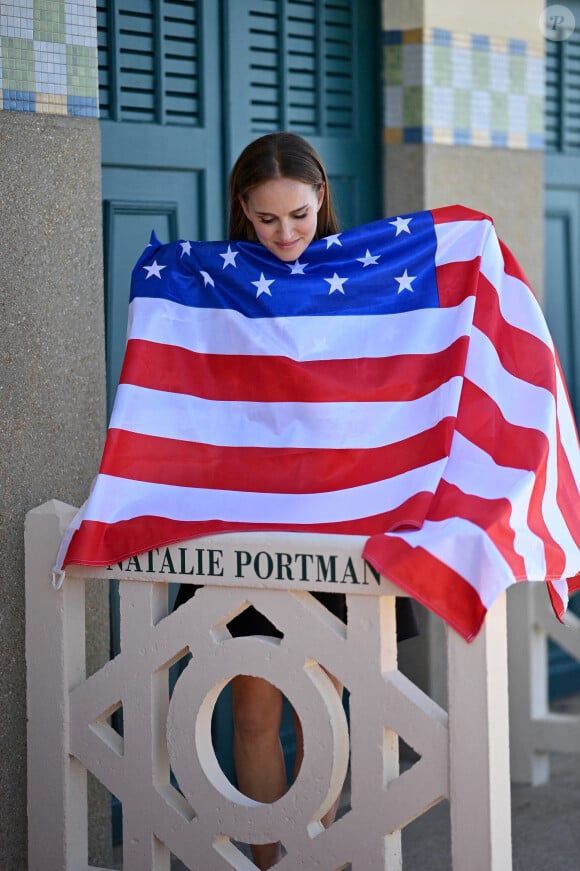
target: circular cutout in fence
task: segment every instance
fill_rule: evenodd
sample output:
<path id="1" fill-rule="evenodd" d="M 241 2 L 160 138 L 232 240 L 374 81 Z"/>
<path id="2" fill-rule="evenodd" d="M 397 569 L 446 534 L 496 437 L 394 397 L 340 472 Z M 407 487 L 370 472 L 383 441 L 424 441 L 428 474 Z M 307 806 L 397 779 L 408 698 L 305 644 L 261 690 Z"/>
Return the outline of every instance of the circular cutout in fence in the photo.
<path id="1" fill-rule="evenodd" d="M 300 669 L 288 667 L 287 654 L 271 639 L 256 637 L 235 638 L 220 647 L 202 669 L 192 660 L 177 681 L 169 707 L 167 726 L 167 740 L 172 769 L 184 794 L 202 824 L 205 808 L 212 808 L 208 818 L 219 819 L 224 833 L 241 842 L 251 842 L 258 830 L 269 841 L 284 840 L 284 820 L 292 820 L 293 825 L 307 825 L 324 814 L 340 791 L 348 766 L 348 729 L 342 704 L 328 676 L 318 664 L 309 661 Z M 272 815 L 270 804 L 264 804 L 249 797 L 235 787 L 218 760 L 212 738 L 212 721 L 217 702 L 231 680 L 239 674 L 260 677 L 279 689 L 296 711 L 304 731 L 304 760 L 300 775 L 284 795 L 274 803 L 280 812 Z"/>

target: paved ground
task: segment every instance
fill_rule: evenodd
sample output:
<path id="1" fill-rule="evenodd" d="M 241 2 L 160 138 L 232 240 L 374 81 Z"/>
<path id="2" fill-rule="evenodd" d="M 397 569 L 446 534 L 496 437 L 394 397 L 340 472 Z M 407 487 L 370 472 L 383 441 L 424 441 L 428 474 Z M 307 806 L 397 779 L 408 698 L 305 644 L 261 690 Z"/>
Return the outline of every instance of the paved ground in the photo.
<path id="1" fill-rule="evenodd" d="M 576 755 L 552 754 L 551 759 L 551 778 L 548 784 L 535 787 L 512 785 L 512 871 L 580 871 L 580 746 Z M 404 871 L 451 871 L 450 829 L 448 805 L 440 804 L 410 825 L 403 831 Z M 561 700 L 554 708 L 562 711 L 580 713 L 580 695 Z"/>
<path id="2" fill-rule="evenodd" d="M 536 787 L 512 786 L 512 851 L 513 871 L 580 871 L 580 747 L 578 756 L 553 755 L 552 760 L 552 776 L 549 784 Z M 450 833 L 448 807 L 442 804 L 437 806 L 407 827 L 403 834 L 404 871 L 451 871 Z"/>

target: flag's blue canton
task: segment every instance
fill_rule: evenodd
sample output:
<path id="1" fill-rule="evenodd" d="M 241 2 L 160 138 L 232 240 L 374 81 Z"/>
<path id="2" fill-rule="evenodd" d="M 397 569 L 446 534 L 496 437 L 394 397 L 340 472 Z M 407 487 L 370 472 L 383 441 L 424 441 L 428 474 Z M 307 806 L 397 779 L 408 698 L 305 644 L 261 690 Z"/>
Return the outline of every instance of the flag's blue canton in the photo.
<path id="1" fill-rule="evenodd" d="M 383 219 L 313 242 L 295 263 L 282 262 L 257 242 L 180 242 L 162 245 L 154 235 L 134 269 L 131 297 L 165 298 L 192 307 L 233 309 L 248 317 L 277 317 L 307 315 L 337 315 L 382 314 L 438 307 L 435 265 L 436 238 L 432 216 L 428 211 L 391 219 Z"/>

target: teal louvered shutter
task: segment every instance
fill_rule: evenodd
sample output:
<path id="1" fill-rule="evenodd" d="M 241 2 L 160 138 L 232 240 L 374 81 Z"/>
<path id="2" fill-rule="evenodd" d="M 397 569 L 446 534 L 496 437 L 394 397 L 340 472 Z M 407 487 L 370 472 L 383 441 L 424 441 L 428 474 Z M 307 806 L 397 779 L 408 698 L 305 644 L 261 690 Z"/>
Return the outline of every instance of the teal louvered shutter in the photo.
<path id="1" fill-rule="evenodd" d="M 101 118 L 123 122 L 129 121 L 179 124 L 199 126 L 201 106 L 199 62 L 200 18 L 197 0 L 176 0 L 160 3 L 149 0 L 126 0 L 121 3 L 98 3 L 98 17 L 100 41 L 99 50 L 101 61 L 99 68 Z M 114 40 L 106 38 L 114 33 Z"/>
<path id="2" fill-rule="evenodd" d="M 564 40 L 545 40 L 546 59 L 545 74 L 546 85 L 545 118 L 546 151 L 545 164 L 545 311 L 563 366 L 577 420 L 580 421 L 580 277 L 580 32 L 577 28 Z M 569 7 L 576 17 L 576 23 L 580 22 L 580 0 L 570 0 Z"/>
<path id="3" fill-rule="evenodd" d="M 545 164 L 545 314 L 562 363 L 577 421 L 580 425 L 580 51 L 580 33 L 577 28 L 565 41 L 546 40 L 546 88 L 545 121 L 546 149 Z M 549 691 L 552 698 L 577 692 L 580 685 L 580 664 L 557 645 L 549 643 Z M 580 23 L 580 1 L 570 0 L 566 5 L 575 15 L 577 27 Z M 570 609 L 580 615 L 580 592 L 571 599 Z"/>
<path id="4" fill-rule="evenodd" d="M 290 130 L 308 138 L 320 152 L 330 173 L 342 226 L 351 226 L 378 217 L 381 211 L 380 131 L 381 127 L 379 42 L 380 38 L 379 4 L 351 0 L 227 0 L 228 77 L 226 81 L 229 107 L 227 153 L 231 163 L 248 142 L 262 134 L 279 130 Z"/>
<path id="5" fill-rule="evenodd" d="M 576 30 L 567 39 L 560 41 L 546 40 L 546 150 L 551 151 L 580 154 L 580 31 Z"/>

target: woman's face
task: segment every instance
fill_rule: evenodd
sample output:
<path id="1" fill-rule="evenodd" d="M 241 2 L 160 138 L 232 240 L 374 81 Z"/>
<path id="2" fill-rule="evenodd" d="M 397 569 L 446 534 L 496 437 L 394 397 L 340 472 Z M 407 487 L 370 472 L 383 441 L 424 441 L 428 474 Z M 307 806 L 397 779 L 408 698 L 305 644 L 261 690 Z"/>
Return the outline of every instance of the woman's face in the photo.
<path id="1" fill-rule="evenodd" d="M 258 240 L 282 261 L 296 261 L 314 238 L 317 226 L 317 214 L 322 204 L 324 196 L 324 185 L 318 190 L 311 185 L 291 178 L 275 178 L 252 188 L 241 202 L 244 213 L 253 226 Z"/>

